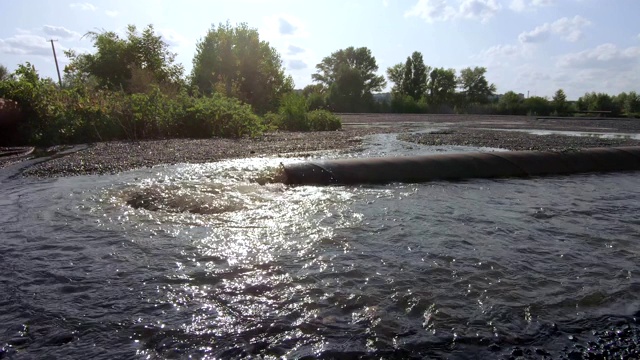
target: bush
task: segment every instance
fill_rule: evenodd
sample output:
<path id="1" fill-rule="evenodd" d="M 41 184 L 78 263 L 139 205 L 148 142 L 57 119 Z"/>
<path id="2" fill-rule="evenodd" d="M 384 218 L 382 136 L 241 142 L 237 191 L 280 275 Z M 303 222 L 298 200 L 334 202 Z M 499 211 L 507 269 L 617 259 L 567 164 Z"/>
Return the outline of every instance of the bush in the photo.
<path id="1" fill-rule="evenodd" d="M 266 132 L 267 131 L 273 131 L 277 130 L 282 121 L 281 120 L 281 116 L 278 114 L 270 112 L 267 112 L 263 117 L 263 124 Z"/>
<path id="2" fill-rule="evenodd" d="M 245 136 L 256 136 L 262 133 L 264 129 L 261 118 L 254 113 L 250 105 L 241 103 L 240 101 L 234 98 L 229 98 L 217 93 L 215 93 L 210 96 L 195 99 L 192 106 L 187 109 L 183 119 L 182 118 L 184 132 L 179 135 L 190 137 L 208 137 L 215 136 L 239 138 Z"/>
<path id="3" fill-rule="evenodd" d="M 328 111 L 324 110 L 315 110 L 307 113 L 308 125 L 309 129 L 313 131 L 332 131 L 340 129 L 342 126 L 340 118 L 332 113 Z"/>
<path id="4" fill-rule="evenodd" d="M 307 106 L 305 98 L 301 95 L 294 93 L 289 93 L 283 97 L 279 110 L 280 119 L 279 128 L 283 130 L 296 131 L 309 131 L 309 125 L 307 119 Z"/>

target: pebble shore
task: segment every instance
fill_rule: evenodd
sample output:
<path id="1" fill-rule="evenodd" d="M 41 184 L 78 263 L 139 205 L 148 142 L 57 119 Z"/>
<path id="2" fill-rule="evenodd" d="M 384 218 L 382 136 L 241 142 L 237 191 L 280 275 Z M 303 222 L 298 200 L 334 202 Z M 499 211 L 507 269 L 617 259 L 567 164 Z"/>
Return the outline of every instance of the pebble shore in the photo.
<path id="1" fill-rule="evenodd" d="M 607 138 L 596 136 L 538 135 L 518 131 L 503 131 L 510 130 L 532 129 L 610 133 L 621 132 L 628 134 L 640 134 L 640 120 L 586 119 L 540 119 L 529 117 L 522 117 L 435 115 L 351 114 L 341 115 L 344 125 L 344 130 L 329 132 L 310 132 L 306 133 L 286 132 L 269 133 L 254 139 L 176 139 L 128 142 L 106 142 L 91 144 L 85 149 L 32 165 L 23 171 L 23 176 L 54 177 L 97 174 L 111 174 L 138 168 L 164 164 L 213 162 L 226 159 L 267 156 L 302 156 L 306 153 L 323 150 L 335 150 L 355 148 L 359 146 L 364 136 L 382 133 L 398 133 L 398 139 L 428 145 L 455 145 L 498 148 L 510 150 L 567 151 L 596 147 L 623 146 L 640 146 L 640 141 L 624 135 Z M 0 158 L 0 168 L 4 164 Z"/>

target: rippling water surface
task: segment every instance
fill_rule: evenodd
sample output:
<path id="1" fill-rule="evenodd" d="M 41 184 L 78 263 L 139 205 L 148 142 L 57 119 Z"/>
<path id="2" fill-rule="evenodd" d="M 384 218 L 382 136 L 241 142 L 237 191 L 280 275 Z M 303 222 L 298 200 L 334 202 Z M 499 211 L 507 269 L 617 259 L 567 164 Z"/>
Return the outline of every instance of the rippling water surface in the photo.
<path id="1" fill-rule="evenodd" d="M 5 178 L 0 186 L 0 324 L 0 358 L 223 358 L 256 357 L 323 358 L 380 357 L 493 358 L 502 356 L 557 357 L 592 351 L 624 351 L 632 355 L 637 342 L 640 301 L 640 217 L 640 182 L 636 173 L 352 187 L 289 187 L 279 184 L 260 185 L 255 181 L 290 159 L 261 158 L 196 165 L 178 165 L 133 171 L 113 176 L 92 176 L 47 180 Z M 347 154 L 317 154 L 322 157 L 341 156 L 402 155 L 438 151 L 466 151 L 474 149 L 424 147 L 398 142 L 388 135 L 369 138 L 364 151 Z"/>

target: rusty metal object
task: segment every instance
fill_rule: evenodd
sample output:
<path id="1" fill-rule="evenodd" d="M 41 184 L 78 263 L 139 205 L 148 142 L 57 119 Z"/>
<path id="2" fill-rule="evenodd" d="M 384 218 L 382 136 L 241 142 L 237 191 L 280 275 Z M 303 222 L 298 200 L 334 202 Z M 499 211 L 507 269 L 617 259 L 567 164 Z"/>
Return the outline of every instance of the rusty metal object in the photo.
<path id="1" fill-rule="evenodd" d="M 421 156 L 351 159 L 316 161 L 289 164 L 284 166 L 284 184 L 319 185 L 342 184 L 346 185 L 361 184 L 380 184 L 396 182 L 414 183 L 436 180 L 455 180 L 473 178 L 489 178 L 520 177 L 597 172 L 607 172 L 640 170 L 640 147 L 619 147 L 615 148 L 597 148 L 566 152 L 547 152 L 525 151 L 442 154 Z"/>

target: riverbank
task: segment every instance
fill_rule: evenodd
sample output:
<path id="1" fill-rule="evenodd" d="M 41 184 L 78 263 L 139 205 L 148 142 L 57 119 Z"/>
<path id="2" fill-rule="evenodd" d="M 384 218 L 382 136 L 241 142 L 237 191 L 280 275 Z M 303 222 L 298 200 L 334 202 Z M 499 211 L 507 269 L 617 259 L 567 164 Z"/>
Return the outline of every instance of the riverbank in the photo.
<path id="1" fill-rule="evenodd" d="M 283 132 L 269 133 L 254 139 L 224 139 L 220 138 L 206 139 L 176 139 L 130 142 L 105 142 L 92 144 L 86 149 L 33 165 L 23 172 L 24 176 L 49 177 L 102 174 L 111 174 L 133 169 L 164 164 L 212 162 L 227 159 L 268 156 L 300 156 L 315 151 L 348 149 L 359 145 L 363 136 L 379 133 L 404 132 L 402 128 L 393 127 L 387 128 L 369 127 L 365 128 L 351 128 L 340 131 L 326 132 Z"/>
<path id="2" fill-rule="evenodd" d="M 520 131 L 503 131 L 529 129 L 599 133 L 625 133 L 640 134 L 640 120 L 590 119 L 540 119 L 528 117 L 436 115 L 347 114 L 341 115 L 344 126 L 343 130 L 331 132 L 284 132 L 270 133 L 254 139 L 177 139 L 131 142 L 108 142 L 92 144 L 86 149 L 30 166 L 22 173 L 26 176 L 49 177 L 116 173 L 137 168 L 165 164 L 209 162 L 237 158 L 269 156 L 303 156 L 307 153 L 323 150 L 336 150 L 356 148 L 360 145 L 363 136 L 382 133 L 398 133 L 400 139 L 427 145 L 454 145 L 499 148 L 514 150 L 563 151 L 597 147 L 620 146 L 640 146 L 640 141 L 624 136 L 605 138 L 595 136 L 537 135 Z"/>

